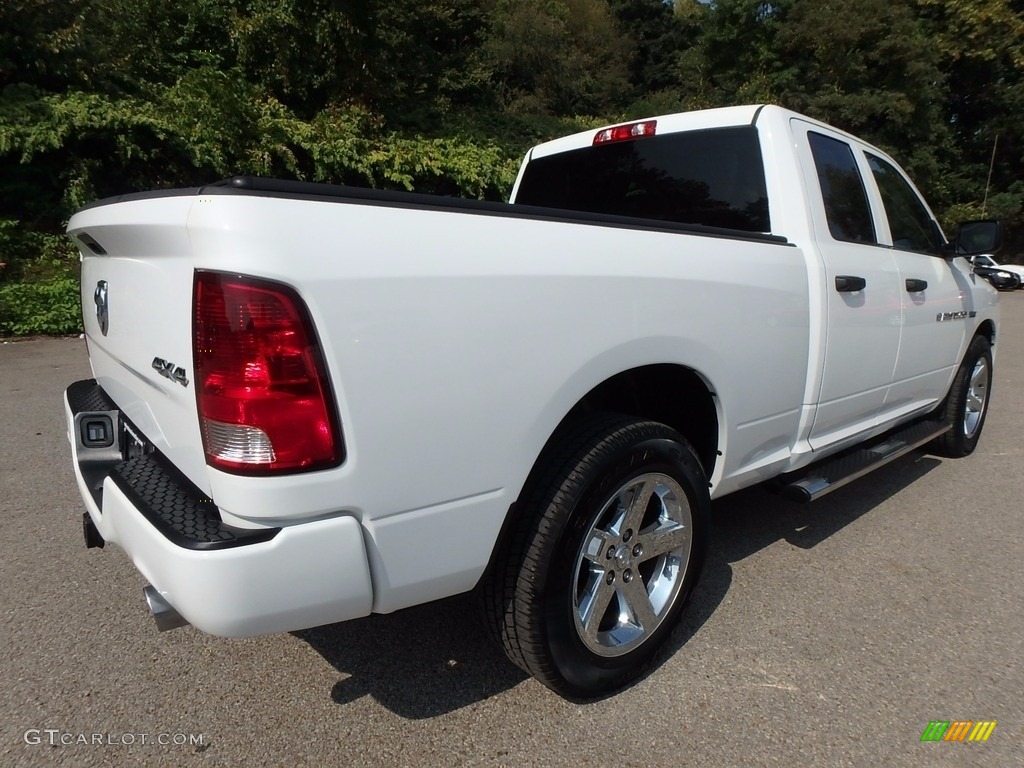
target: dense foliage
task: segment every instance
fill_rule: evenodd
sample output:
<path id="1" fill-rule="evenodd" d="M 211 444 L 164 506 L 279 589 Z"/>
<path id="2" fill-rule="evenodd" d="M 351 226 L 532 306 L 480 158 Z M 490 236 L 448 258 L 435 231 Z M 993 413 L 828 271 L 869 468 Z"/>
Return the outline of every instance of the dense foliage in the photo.
<path id="1" fill-rule="evenodd" d="M 848 129 L 885 148 L 910 170 L 946 224 L 987 213 L 1010 224 L 1011 255 L 1024 248 L 1024 0 L 629 0 L 423 0 L 417 3 L 353 0 L 7 0 L 0 8 L 0 334 L 73 331 L 74 255 L 60 233 L 73 210 L 93 198 L 152 188 L 190 185 L 244 173 L 499 199 L 509 192 L 521 154 L 531 143 L 586 126 L 662 112 L 763 101 L 782 104 Z"/>

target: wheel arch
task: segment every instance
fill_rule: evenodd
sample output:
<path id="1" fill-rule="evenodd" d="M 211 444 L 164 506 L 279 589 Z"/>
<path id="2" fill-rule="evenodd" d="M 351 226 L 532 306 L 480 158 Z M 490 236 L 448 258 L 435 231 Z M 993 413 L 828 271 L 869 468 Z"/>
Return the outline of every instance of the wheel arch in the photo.
<path id="1" fill-rule="evenodd" d="M 503 551 L 506 542 L 520 515 L 518 506 L 523 495 L 530 487 L 554 446 L 579 420 L 600 412 L 615 413 L 663 423 L 680 433 L 690 443 L 706 476 L 711 478 L 719 457 L 719 406 L 713 389 L 704 377 L 694 369 L 679 364 L 662 363 L 639 366 L 616 374 L 603 381 L 577 400 L 552 431 L 530 470 L 516 500 L 511 504 L 494 545 L 485 574 L 490 572 Z"/>
<path id="2" fill-rule="evenodd" d="M 990 319 L 986 319 L 980 324 L 976 330 L 975 335 L 981 335 L 988 339 L 989 343 L 994 346 L 996 341 L 996 332 L 995 323 Z"/>
<path id="3" fill-rule="evenodd" d="M 663 423 L 679 432 L 690 442 L 707 476 L 712 476 L 718 456 L 719 416 L 714 394 L 708 383 L 693 369 L 678 364 L 652 364 L 621 372 L 596 386 L 575 404 L 556 429 L 549 440 L 548 446 L 565 425 L 587 413 L 612 412 Z"/>

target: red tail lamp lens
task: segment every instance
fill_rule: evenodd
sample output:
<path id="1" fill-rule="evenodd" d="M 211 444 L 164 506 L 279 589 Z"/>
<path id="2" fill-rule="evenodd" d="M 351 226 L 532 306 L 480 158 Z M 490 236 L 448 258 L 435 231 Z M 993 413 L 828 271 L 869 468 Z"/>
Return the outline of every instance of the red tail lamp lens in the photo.
<path id="1" fill-rule="evenodd" d="M 272 474 L 320 469 L 337 465 L 344 459 L 344 449 L 322 353 L 304 302 L 293 289 L 279 283 L 223 273 L 198 271 L 194 280 L 194 360 L 197 403 L 208 464 L 235 474 Z"/>

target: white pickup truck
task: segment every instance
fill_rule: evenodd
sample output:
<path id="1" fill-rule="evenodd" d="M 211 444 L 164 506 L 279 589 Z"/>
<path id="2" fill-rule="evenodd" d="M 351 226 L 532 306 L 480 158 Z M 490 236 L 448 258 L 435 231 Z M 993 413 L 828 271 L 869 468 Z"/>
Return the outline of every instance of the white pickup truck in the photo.
<path id="1" fill-rule="evenodd" d="M 188 623 L 215 635 L 240 636 L 299 629 L 403 608 L 477 588 L 488 621 L 512 661 L 561 694 L 587 697 L 618 688 L 641 672 L 674 627 L 695 588 L 708 545 L 710 500 L 770 479 L 785 493 L 808 501 L 919 445 L 951 458 L 971 453 L 979 439 L 989 402 L 998 319 L 997 294 L 963 256 L 996 248 L 996 222 L 969 222 L 949 244 L 909 178 L 883 152 L 824 124 L 774 106 L 750 106 L 672 115 L 572 135 L 537 146 L 525 158 L 509 204 L 240 177 L 203 187 L 127 195 L 98 202 L 74 214 L 67 230 L 80 249 L 86 336 L 94 378 L 69 386 L 64 399 L 88 545 L 119 544 L 150 584 L 145 594 L 161 629 Z"/>

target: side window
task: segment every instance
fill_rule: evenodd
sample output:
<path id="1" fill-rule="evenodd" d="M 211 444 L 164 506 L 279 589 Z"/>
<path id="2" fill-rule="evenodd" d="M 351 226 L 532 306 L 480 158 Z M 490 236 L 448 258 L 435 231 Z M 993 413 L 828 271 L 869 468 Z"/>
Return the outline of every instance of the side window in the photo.
<path id="1" fill-rule="evenodd" d="M 877 242 L 867 196 L 859 170 L 851 147 L 846 143 L 818 133 L 809 132 L 808 137 L 824 202 L 827 220 L 832 237 L 837 240 L 873 244 Z"/>
<path id="2" fill-rule="evenodd" d="M 898 249 L 938 254 L 943 241 L 938 227 L 913 189 L 893 166 L 884 160 L 871 154 L 867 154 L 867 158 L 881 195 L 891 230 L 894 247 Z"/>

